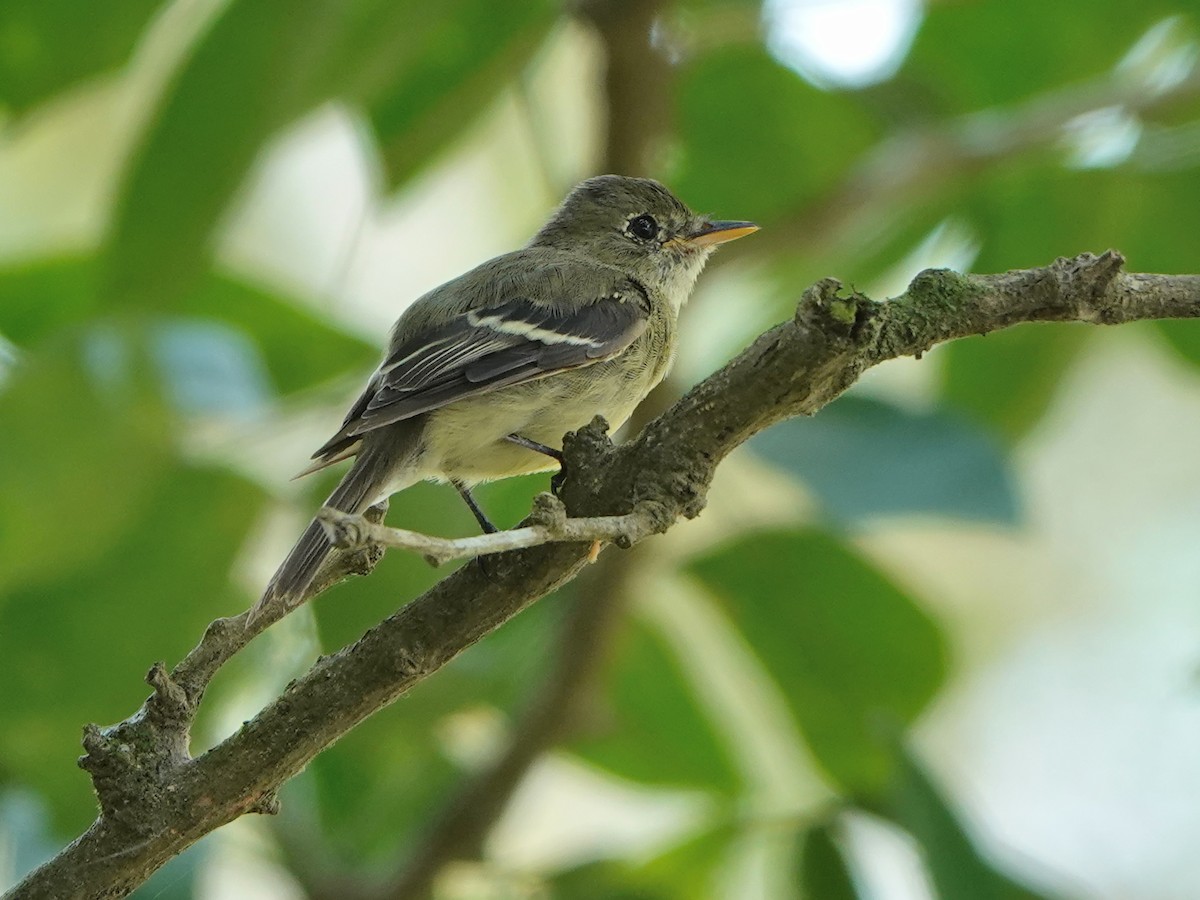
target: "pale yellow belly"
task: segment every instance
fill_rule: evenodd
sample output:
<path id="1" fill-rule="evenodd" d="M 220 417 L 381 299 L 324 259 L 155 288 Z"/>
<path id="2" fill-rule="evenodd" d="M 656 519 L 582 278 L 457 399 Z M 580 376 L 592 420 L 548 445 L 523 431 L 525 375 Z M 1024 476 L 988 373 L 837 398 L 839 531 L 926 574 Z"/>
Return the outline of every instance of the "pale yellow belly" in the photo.
<path id="1" fill-rule="evenodd" d="M 610 363 L 601 363 L 566 376 L 558 375 L 459 401 L 430 414 L 421 466 L 426 478 L 456 479 L 472 483 L 559 468 L 556 460 L 506 441 L 506 436 L 513 433 L 560 450 L 564 434 L 588 424 L 596 414 L 604 416 L 613 431 L 624 423 L 653 386 L 661 379 L 664 366 L 655 371 L 643 371 L 623 380 L 602 377 Z"/>

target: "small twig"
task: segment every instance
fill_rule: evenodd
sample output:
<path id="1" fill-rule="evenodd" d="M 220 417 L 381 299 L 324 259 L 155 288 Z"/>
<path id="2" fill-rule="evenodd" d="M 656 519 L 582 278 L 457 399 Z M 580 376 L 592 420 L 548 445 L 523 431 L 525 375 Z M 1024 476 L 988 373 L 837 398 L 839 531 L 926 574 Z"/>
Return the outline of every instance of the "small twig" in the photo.
<path id="1" fill-rule="evenodd" d="M 529 548 L 557 542 L 582 543 L 596 542 L 615 543 L 626 548 L 661 529 L 661 518 L 645 505 L 626 515 L 568 518 L 564 504 L 551 494 L 541 493 L 535 500 L 530 519 L 533 524 L 508 530 L 462 538 L 444 538 L 383 525 L 327 507 L 318 512 L 317 517 L 336 546 L 349 550 L 361 549 L 372 545 L 410 550 L 420 554 L 435 567 L 454 559 L 467 558 Z"/>

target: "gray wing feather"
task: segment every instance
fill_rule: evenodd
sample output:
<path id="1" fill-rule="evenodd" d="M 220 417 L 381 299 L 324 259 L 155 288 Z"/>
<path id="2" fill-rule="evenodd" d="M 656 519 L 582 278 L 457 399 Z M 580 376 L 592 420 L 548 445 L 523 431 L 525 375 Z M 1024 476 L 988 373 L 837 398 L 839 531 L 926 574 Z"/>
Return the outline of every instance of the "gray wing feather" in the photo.
<path id="1" fill-rule="evenodd" d="M 456 401 L 613 357 L 629 346 L 644 330 L 648 321 L 648 300 L 643 289 L 635 283 L 571 310 L 517 297 L 495 307 L 464 312 L 447 323 L 409 339 L 393 349 L 348 414 L 340 431 L 313 455 L 314 460 L 336 455 L 369 431 L 427 412 Z"/>

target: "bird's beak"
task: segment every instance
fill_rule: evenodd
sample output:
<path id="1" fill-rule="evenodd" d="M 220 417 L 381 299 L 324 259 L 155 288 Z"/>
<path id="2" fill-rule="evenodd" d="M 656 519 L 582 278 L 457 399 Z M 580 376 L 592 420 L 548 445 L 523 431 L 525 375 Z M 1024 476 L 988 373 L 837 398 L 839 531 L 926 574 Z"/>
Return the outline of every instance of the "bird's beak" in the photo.
<path id="1" fill-rule="evenodd" d="M 759 230 L 758 226 L 752 222 L 742 221 L 726 221 L 718 220 L 704 223 L 700 228 L 688 234 L 679 237 L 674 240 L 691 248 L 700 248 L 713 246 L 740 238 Z"/>

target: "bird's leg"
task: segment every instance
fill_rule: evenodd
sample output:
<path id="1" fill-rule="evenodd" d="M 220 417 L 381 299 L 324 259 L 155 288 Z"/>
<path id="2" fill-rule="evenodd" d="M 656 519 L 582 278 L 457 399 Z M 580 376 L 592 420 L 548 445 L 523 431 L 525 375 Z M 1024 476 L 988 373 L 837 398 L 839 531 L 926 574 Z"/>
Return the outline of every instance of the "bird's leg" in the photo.
<path id="1" fill-rule="evenodd" d="M 465 502 L 485 534 L 497 533 L 498 528 L 492 524 L 474 498 L 466 484 L 456 479 L 450 479 L 453 485 Z"/>
<path id="2" fill-rule="evenodd" d="M 506 436 L 506 440 L 532 451 L 551 457 L 561 464 L 565 461 L 562 452 L 544 444 L 526 438 L 519 434 L 514 433 Z"/>
<path id="3" fill-rule="evenodd" d="M 517 433 L 506 435 L 508 441 L 530 450 L 550 457 L 558 462 L 560 466 L 560 470 L 552 476 L 550 484 L 552 491 L 557 497 L 566 473 L 565 459 L 562 452 L 544 444 L 531 440 Z"/>
<path id="4" fill-rule="evenodd" d="M 450 480 L 470 510 L 485 534 L 493 534 L 499 530 L 488 518 L 471 493 L 466 484 L 456 479 Z M 494 572 L 488 556 L 479 556 L 474 559 L 484 576 L 490 581 L 494 580 Z"/>

